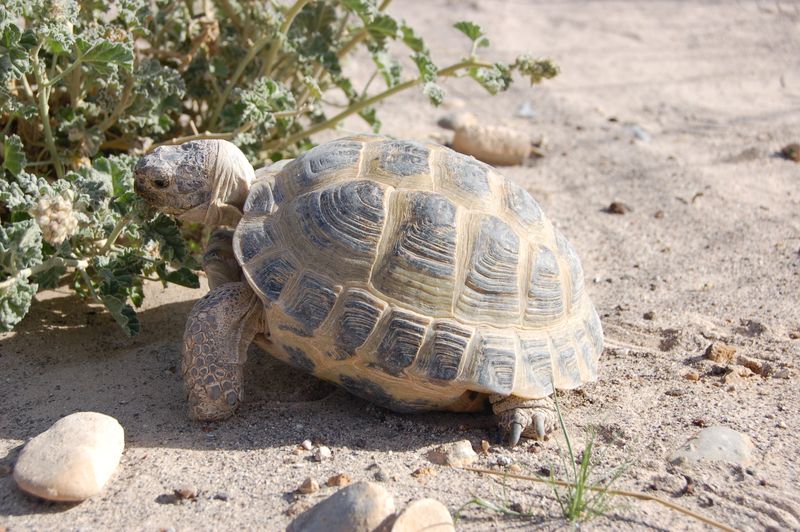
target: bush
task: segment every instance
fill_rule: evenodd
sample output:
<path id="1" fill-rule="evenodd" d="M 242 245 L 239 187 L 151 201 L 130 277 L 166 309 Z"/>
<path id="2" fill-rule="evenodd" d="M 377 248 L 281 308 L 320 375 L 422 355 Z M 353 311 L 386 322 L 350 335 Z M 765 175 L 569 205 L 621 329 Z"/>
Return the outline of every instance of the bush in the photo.
<path id="1" fill-rule="evenodd" d="M 313 1 L 299 0 L 288 6 L 258 0 L 216 0 L 177 2 L 161 0 L 6 0 L 0 8 L 0 126 L 3 133 L 0 196 L 0 331 L 8 331 L 25 316 L 36 291 L 68 283 L 78 294 L 103 303 L 127 334 L 136 334 L 140 328 L 134 308 L 142 304 L 144 278 L 196 287 L 198 265 L 174 220 L 149 210 L 132 192 L 132 167 L 137 157 L 158 145 L 202 138 L 226 138 L 237 144 L 254 164 L 290 156 L 310 146 L 309 136 L 357 113 L 377 132 L 380 126 L 373 104 L 406 89 L 419 86 L 433 104 L 440 104 L 445 93 L 437 83 L 443 77 L 470 76 L 493 94 L 508 88 L 514 70 L 536 83 L 557 73 L 552 62 L 521 56 L 512 64 L 485 62 L 476 53 L 490 43 L 477 24 L 462 22 L 455 26 L 468 38 L 463 61 L 437 68 L 423 39 L 411 27 L 386 13 L 387 0 L 379 6 L 368 0 Z M 359 48 L 365 48 L 372 59 L 377 82 L 357 90 L 340 65 Z M 388 48 L 391 42 L 406 47 L 417 70 L 406 76 Z M 331 117 L 325 102 L 335 92 L 348 103 Z"/>

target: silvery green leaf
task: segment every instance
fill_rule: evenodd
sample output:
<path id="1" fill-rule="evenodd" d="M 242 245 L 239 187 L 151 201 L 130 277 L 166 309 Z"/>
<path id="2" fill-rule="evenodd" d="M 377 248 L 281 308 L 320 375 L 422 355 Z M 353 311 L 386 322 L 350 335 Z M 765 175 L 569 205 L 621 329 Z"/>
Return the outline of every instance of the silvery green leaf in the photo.
<path id="1" fill-rule="evenodd" d="M 42 260 L 42 235 L 35 221 L 29 219 L 0 227 L 0 267 L 7 275 L 14 275 L 20 270 L 40 264 Z"/>
<path id="2" fill-rule="evenodd" d="M 2 167 L 10 172 L 14 176 L 18 175 L 23 169 L 27 162 L 21 139 L 15 134 L 4 137 L 3 146 L 3 160 Z"/>
<path id="3" fill-rule="evenodd" d="M 132 71 L 134 55 L 130 45 L 108 41 L 109 40 L 100 39 L 90 42 L 79 37 L 75 43 L 81 61 L 96 72 L 99 76 L 109 75 L 117 70 L 114 65 L 121 67 L 123 70 Z"/>
<path id="4" fill-rule="evenodd" d="M 0 332 L 7 332 L 13 329 L 14 326 L 22 320 L 29 310 L 31 301 L 37 290 L 37 285 L 29 283 L 26 279 L 21 279 L 17 278 L 10 286 L 0 290 Z"/>

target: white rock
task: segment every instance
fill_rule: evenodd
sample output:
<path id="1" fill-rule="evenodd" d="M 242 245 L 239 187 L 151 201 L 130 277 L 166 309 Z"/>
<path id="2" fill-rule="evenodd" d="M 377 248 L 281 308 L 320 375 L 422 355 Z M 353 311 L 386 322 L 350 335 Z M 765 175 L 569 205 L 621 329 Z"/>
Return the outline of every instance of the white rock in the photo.
<path id="1" fill-rule="evenodd" d="M 370 532 L 374 530 L 395 511 L 395 504 L 392 497 L 385 488 L 378 484 L 362 481 L 343 488 L 297 517 L 287 528 L 287 532 Z"/>
<path id="2" fill-rule="evenodd" d="M 314 452 L 314 460 L 321 462 L 328 459 L 332 458 L 332 452 L 328 447 L 324 446 L 319 446 Z"/>
<path id="3" fill-rule="evenodd" d="M 671 461 L 676 464 L 701 460 L 716 460 L 744 466 L 751 464 L 754 445 L 748 436 L 723 426 L 713 426 L 704 429 L 693 438 L 688 441 L 684 446 L 673 454 Z"/>
<path id="4" fill-rule="evenodd" d="M 302 448 L 308 451 L 310 451 L 313 447 L 311 440 L 307 439 L 301 443 Z"/>
<path id="5" fill-rule="evenodd" d="M 45 431 L 28 442 L 22 450 L 14 467 L 14 479 L 21 489 L 31 494 L 54 501 L 81 501 L 99 493 L 117 468 L 124 448 L 124 430 L 117 420 L 109 416 L 93 412 L 79 412 L 62 418 Z"/>
<path id="6" fill-rule="evenodd" d="M 469 440 L 464 440 L 440 446 L 433 450 L 427 453 L 427 458 L 433 463 L 440 465 L 446 465 L 458 467 L 468 465 L 477 460 L 478 456 L 473 449 Z"/>
<path id="7" fill-rule="evenodd" d="M 447 508 L 440 502 L 434 499 L 427 498 L 412 502 L 407 508 L 400 513 L 391 528 L 391 532 L 454 532 L 455 528 L 452 518 Z"/>

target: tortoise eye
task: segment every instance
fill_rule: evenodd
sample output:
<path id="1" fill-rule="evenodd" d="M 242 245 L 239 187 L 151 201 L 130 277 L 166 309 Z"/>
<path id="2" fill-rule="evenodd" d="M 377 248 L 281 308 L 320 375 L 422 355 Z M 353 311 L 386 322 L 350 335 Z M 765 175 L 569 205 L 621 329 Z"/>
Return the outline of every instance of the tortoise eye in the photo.
<path id="1" fill-rule="evenodd" d="M 167 188 L 169 184 L 169 183 L 168 179 L 162 177 L 158 177 L 158 178 L 153 179 L 153 184 L 158 188 L 162 188 L 160 189 Z"/>

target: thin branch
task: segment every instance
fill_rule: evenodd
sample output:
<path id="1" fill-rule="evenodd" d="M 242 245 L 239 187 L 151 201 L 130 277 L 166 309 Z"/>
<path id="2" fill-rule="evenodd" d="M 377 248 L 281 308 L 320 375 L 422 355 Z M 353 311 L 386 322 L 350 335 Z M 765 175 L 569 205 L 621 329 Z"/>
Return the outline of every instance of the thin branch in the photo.
<path id="1" fill-rule="evenodd" d="M 609 495 L 618 496 L 629 497 L 645 501 L 655 502 L 680 513 L 682 513 L 721 530 L 728 532 L 736 532 L 736 529 L 730 527 L 713 519 L 659 497 L 639 492 L 620 490 L 606 489 L 602 487 L 594 486 L 588 486 L 584 488 L 596 492 L 604 492 Z M 486 474 L 529 481 L 546 484 L 553 484 L 564 487 L 577 488 L 576 483 L 547 478 L 541 478 L 471 467 L 465 467 L 461 469 L 482 474 Z"/>
<path id="2" fill-rule="evenodd" d="M 130 77 L 124 88 L 121 98 L 111 113 L 103 121 L 99 126 L 100 131 L 105 132 L 113 126 L 125 110 L 129 107 L 134 84 L 133 77 Z"/>
<path id="3" fill-rule="evenodd" d="M 267 60 L 267 67 L 265 71 L 268 76 L 269 70 L 274 62 L 278 50 L 292 22 L 301 9 L 312 0 L 297 0 L 287 13 L 286 18 L 280 28 L 278 34 L 274 35 L 269 33 L 264 35 L 252 45 L 245 56 L 239 63 L 234 73 L 228 81 L 224 90 L 216 105 L 208 122 L 210 128 L 214 129 L 216 126 L 223 109 L 230 95 L 244 71 L 250 63 L 270 41 L 275 41 L 270 49 L 270 54 Z"/>
<path id="4" fill-rule="evenodd" d="M 44 43 L 40 42 L 31 55 L 31 60 L 33 64 L 33 71 L 37 82 L 38 102 L 38 108 L 43 127 L 44 134 L 47 147 L 50 152 L 54 167 L 58 178 L 63 178 L 64 174 L 64 168 L 60 159 L 49 120 L 49 85 L 42 70 L 38 55 Z"/>
<path id="5" fill-rule="evenodd" d="M 233 138 L 238 134 L 247 132 L 254 126 L 254 122 L 248 122 L 230 132 L 220 133 L 206 132 L 194 134 L 186 136 L 174 138 L 161 143 L 151 145 L 145 152 L 148 153 L 162 146 L 176 145 L 195 140 L 229 140 Z M 295 111 L 274 114 L 277 117 L 291 116 Z"/>
<path id="6" fill-rule="evenodd" d="M 266 149 L 272 149 L 281 146 L 291 145 L 309 136 L 334 126 L 346 118 L 386 98 L 420 84 L 424 81 L 420 76 L 399 84 L 373 96 L 359 101 L 333 117 L 327 120 L 286 138 L 277 140 L 267 145 Z M 451 77 L 456 75 L 465 68 L 480 67 L 490 68 L 492 64 L 474 60 L 465 60 L 447 67 L 439 71 L 439 77 Z"/>
<path id="7" fill-rule="evenodd" d="M 275 45 L 270 47 L 265 69 L 266 74 L 269 75 L 271 68 L 275 61 L 279 49 L 283 47 L 283 41 L 287 38 L 288 31 L 295 18 L 306 4 L 307 4 L 312 0 L 297 0 L 287 13 L 284 21 L 280 28 L 278 33 L 275 37 Z"/>
<path id="8" fill-rule="evenodd" d="M 346 56 L 359 44 L 368 37 L 368 32 L 366 28 L 363 28 L 355 34 L 336 54 L 338 59 L 340 59 Z M 384 0 L 378 8 L 379 11 L 384 11 L 392 1 L 390 0 Z"/>
<path id="9" fill-rule="evenodd" d="M 16 274 L 1 282 L 0 283 L 0 291 L 5 290 L 12 285 L 19 279 L 26 279 L 36 274 L 50 269 L 57 266 L 72 267 L 82 269 L 86 268 L 89 264 L 87 260 L 66 259 L 59 257 L 52 257 L 46 261 L 34 266 L 20 270 Z"/>

